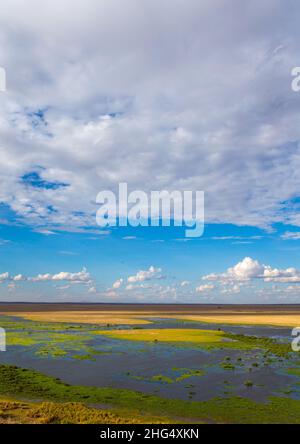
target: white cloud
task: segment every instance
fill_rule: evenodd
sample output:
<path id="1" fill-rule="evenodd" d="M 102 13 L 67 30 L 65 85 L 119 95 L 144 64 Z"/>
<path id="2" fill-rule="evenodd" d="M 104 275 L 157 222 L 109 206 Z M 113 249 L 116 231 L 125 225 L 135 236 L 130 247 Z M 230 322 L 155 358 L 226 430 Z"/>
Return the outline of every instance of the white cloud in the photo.
<path id="1" fill-rule="evenodd" d="M 214 285 L 210 284 L 203 284 L 205 285 L 201 285 L 196 288 L 196 292 L 201 293 L 209 292 L 212 291 L 215 287 Z"/>
<path id="2" fill-rule="evenodd" d="M 53 231 L 45 229 L 37 229 L 39 228 L 33 230 L 33 232 L 40 234 L 42 234 L 47 236 L 54 235 L 58 234 Z"/>
<path id="3" fill-rule="evenodd" d="M 152 190 L 154 182 L 157 189 L 186 189 L 203 190 L 207 192 L 206 221 L 265 226 L 278 222 L 300 225 L 300 214 L 290 200 L 299 195 L 300 177 L 296 173 L 300 167 L 299 143 L 300 137 L 298 95 L 290 91 L 290 70 L 299 58 L 299 27 L 296 19 L 300 6 L 295 4 L 290 9 L 283 0 L 251 0 L 243 11 L 239 1 L 190 0 L 187 7 L 185 0 L 164 1 L 164 14 L 159 0 L 148 1 L 146 7 L 136 0 L 128 2 L 121 15 L 114 13 L 119 7 L 118 0 L 102 1 L 96 0 L 51 2 L 3 0 L 0 21 L 2 39 L 1 64 L 7 69 L 9 89 L 1 95 L 0 112 L 1 156 L 0 174 L 1 200 L 13 209 L 21 221 L 56 233 L 59 226 L 69 230 L 94 225 L 95 197 L 100 189 L 115 189 L 118 182 L 125 181 L 135 189 Z M 37 167 L 43 181 L 70 185 L 59 188 L 35 188 L 19 179 Z"/>
<path id="4" fill-rule="evenodd" d="M 263 267 L 258 261 L 254 260 L 249 257 L 247 257 L 233 267 L 228 269 L 228 272 L 227 270 L 228 275 L 234 279 L 239 280 L 246 280 L 251 278 L 260 276 L 260 275 L 263 271 Z"/>
<path id="5" fill-rule="evenodd" d="M 288 231 L 286 232 L 280 237 L 284 240 L 299 240 L 300 238 L 300 232 L 290 232 Z"/>
<path id="6" fill-rule="evenodd" d="M 191 283 L 188 281 L 182 281 L 180 284 L 181 287 L 185 287 L 189 285 Z"/>
<path id="7" fill-rule="evenodd" d="M 138 273 L 136 275 L 128 277 L 127 281 L 130 283 L 142 282 L 146 280 L 149 280 L 162 277 L 160 274 L 162 270 L 160 269 L 162 268 L 156 268 L 152 266 L 150 266 L 149 270 L 146 271 L 142 270 L 138 271 Z"/>
<path id="8" fill-rule="evenodd" d="M 8 280 L 10 277 L 8 272 L 3 272 L 5 273 L 1 273 L 0 276 L 0 282 L 2 282 Z"/>
<path id="9" fill-rule="evenodd" d="M 237 263 L 234 267 L 230 268 L 224 273 L 220 274 L 214 273 L 207 275 L 202 278 L 204 280 L 214 281 L 225 280 L 223 281 L 230 280 L 239 280 L 241 281 L 256 277 L 261 277 L 265 268 L 257 261 L 249 257 L 245 257 L 241 262 Z"/>
<path id="10" fill-rule="evenodd" d="M 112 286 L 113 289 L 118 289 L 122 286 L 123 282 L 123 279 L 122 278 L 120 279 L 115 282 L 114 283 Z"/>
<path id="11" fill-rule="evenodd" d="M 130 284 L 126 286 L 126 290 L 129 291 L 131 291 L 135 289 L 137 287 L 132 284 Z"/>
<path id="12" fill-rule="evenodd" d="M 61 291 L 69 289 L 71 286 L 69 285 L 63 285 L 61 286 L 57 286 L 56 288 Z"/>
<path id="13" fill-rule="evenodd" d="M 272 282 L 291 283 L 300 282 L 300 271 L 293 267 L 283 269 L 273 268 L 269 265 L 260 264 L 258 261 L 246 256 L 241 262 L 237 263 L 234 267 L 230 268 L 224 273 L 219 274 L 215 273 L 202 277 L 203 280 L 225 282 L 223 283 L 234 281 L 247 281 L 253 279 L 262 279 L 266 282 Z"/>
<path id="14" fill-rule="evenodd" d="M 37 276 L 29 279 L 33 282 L 37 282 L 58 281 L 66 281 L 74 283 L 87 283 L 91 282 L 91 278 L 90 273 L 85 269 L 87 268 L 83 268 L 82 271 L 73 273 L 69 272 L 62 272 L 55 274 L 49 274 L 51 273 L 44 274 L 40 274 Z"/>
<path id="15" fill-rule="evenodd" d="M 223 294 L 239 294 L 241 290 L 239 285 L 232 285 L 234 286 L 230 286 L 222 289 L 221 292 Z"/>
<path id="16" fill-rule="evenodd" d="M 226 236 L 214 236 L 210 239 L 215 240 L 234 240 L 245 241 L 254 240 L 258 240 L 262 238 L 262 236 Z"/>
<path id="17" fill-rule="evenodd" d="M 110 290 L 105 293 L 104 294 L 106 297 L 111 298 L 113 299 L 118 297 L 118 293 L 112 290 Z"/>
<path id="18" fill-rule="evenodd" d="M 291 283 L 300 282 L 300 270 L 298 270 L 293 267 L 285 269 L 273 269 L 269 266 L 266 266 L 265 268 L 263 277 L 266 282 L 272 282 Z"/>
<path id="19" fill-rule="evenodd" d="M 19 275 L 14 276 L 13 280 L 16 282 L 21 281 L 25 281 L 26 279 L 26 277 L 21 274 L 17 274 Z"/>
<path id="20" fill-rule="evenodd" d="M 11 283 L 15 282 L 26 281 L 27 279 L 26 277 L 21 274 L 19 274 L 15 276 L 10 276 L 9 272 L 4 272 L 0 274 L 0 282 L 9 281 L 11 281 Z"/>

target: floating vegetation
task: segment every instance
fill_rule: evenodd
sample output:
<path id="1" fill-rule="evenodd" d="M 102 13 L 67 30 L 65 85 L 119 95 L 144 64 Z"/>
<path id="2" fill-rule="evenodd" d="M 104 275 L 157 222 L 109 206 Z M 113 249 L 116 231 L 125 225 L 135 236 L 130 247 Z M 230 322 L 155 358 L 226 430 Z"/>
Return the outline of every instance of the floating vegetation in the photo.
<path id="1" fill-rule="evenodd" d="M 160 375 L 154 375 L 150 377 L 131 375 L 130 372 L 127 372 L 127 376 L 130 376 L 135 379 L 138 380 L 150 382 L 156 382 L 168 384 L 172 384 L 181 382 L 192 377 L 200 377 L 204 375 L 205 371 L 197 369 L 182 368 L 178 368 L 174 367 L 171 371 L 173 373 L 171 376 L 159 374 Z"/>

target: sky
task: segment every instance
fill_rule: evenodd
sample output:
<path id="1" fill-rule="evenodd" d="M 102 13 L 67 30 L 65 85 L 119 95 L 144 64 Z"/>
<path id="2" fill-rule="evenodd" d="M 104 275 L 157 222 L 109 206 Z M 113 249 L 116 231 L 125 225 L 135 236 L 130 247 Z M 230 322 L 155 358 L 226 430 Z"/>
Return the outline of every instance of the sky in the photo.
<path id="1" fill-rule="evenodd" d="M 191 0 L 43 0 L 2 0 L 0 14 L 0 66 L 6 70 L 6 92 L 0 92 L 0 301 L 15 301 L 223 303 L 300 303 L 300 112 L 300 94 L 291 89 L 291 70 L 300 64 L 299 2 L 292 0 L 239 1 Z M 205 191 L 205 231 L 200 238 L 185 238 L 184 227 L 99 227 L 96 222 L 97 194 L 103 190 L 117 191 L 119 183 L 127 183 L 130 190 L 180 190 Z"/>

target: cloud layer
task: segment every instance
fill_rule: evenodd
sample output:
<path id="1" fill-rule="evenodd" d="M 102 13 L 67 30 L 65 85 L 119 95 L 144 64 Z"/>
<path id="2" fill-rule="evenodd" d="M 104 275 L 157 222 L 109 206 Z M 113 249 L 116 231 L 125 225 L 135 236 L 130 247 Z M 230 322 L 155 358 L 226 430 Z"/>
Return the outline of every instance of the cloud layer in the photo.
<path id="1" fill-rule="evenodd" d="M 92 283 L 92 279 L 90 274 L 85 267 L 81 271 L 77 272 L 60 272 L 56 274 L 52 274 L 48 273 L 44 274 L 39 274 L 36 276 L 31 277 L 27 277 L 21 274 L 13 276 L 10 275 L 8 271 L 0 274 L 0 282 L 10 281 L 17 282 L 21 282 L 25 281 L 32 282 L 52 282 L 63 281 L 77 284 L 82 283 L 88 284 Z"/>
<path id="2" fill-rule="evenodd" d="M 176 0 L 128 1 L 119 15 L 120 2 L 115 0 L 62 0 L 58 2 L 30 0 L 22 3 L 16 0 L 3 0 L 0 19 L 1 66 L 6 67 L 8 91 L 0 96 L 0 182 L 1 188 L 0 200 L 16 212 L 18 219 L 50 234 L 55 227 L 72 229 L 94 224 L 95 198 L 99 190 L 116 189 L 119 182 L 128 182 L 131 189 L 205 190 L 206 194 L 206 221 L 265 226 L 281 221 L 300 226 L 300 219 L 294 199 L 298 196 L 300 185 L 300 154 L 299 95 L 291 91 L 290 70 L 299 62 L 299 5 L 291 0 L 253 0 L 246 5 L 238 0 L 229 0 L 226 4 L 215 0 Z"/>

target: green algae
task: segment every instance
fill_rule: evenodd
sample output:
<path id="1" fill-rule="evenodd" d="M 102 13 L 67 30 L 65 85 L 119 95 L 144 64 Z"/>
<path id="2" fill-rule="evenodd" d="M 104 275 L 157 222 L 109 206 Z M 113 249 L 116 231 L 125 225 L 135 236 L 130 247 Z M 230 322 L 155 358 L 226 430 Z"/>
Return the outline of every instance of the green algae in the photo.
<path id="1" fill-rule="evenodd" d="M 0 316 L 0 323 L 1 327 L 6 329 L 7 345 L 11 347 L 15 346 L 30 347 L 34 347 L 33 351 L 35 355 L 44 358 L 57 358 L 67 356 L 71 358 L 77 355 L 95 355 L 101 353 L 89 346 L 89 342 L 93 339 L 93 331 L 99 326 L 92 326 L 72 325 L 57 323 L 48 323 L 29 321 L 15 321 L 7 317 Z"/>
<path id="2" fill-rule="evenodd" d="M 290 344 L 282 343 L 275 340 L 271 338 L 246 335 L 238 334 L 234 334 L 226 333 L 226 337 L 235 341 L 238 346 L 237 348 L 246 349 L 263 349 L 272 354 L 281 357 L 285 358 L 292 352 Z"/>
<path id="3" fill-rule="evenodd" d="M 173 379 L 167 376 L 163 375 L 155 375 L 151 377 L 150 380 L 154 382 L 162 382 L 172 384 L 174 382 Z"/>
<path id="4" fill-rule="evenodd" d="M 300 377 L 300 368 L 288 368 L 287 371 L 287 373 L 291 375 L 298 376 Z"/>
<path id="5" fill-rule="evenodd" d="M 21 346 L 26 347 L 31 346 L 36 344 L 36 339 L 27 332 L 21 332 L 23 333 L 15 332 L 7 332 L 6 334 L 6 338 L 7 346 Z"/>
<path id="6" fill-rule="evenodd" d="M 233 370 L 231 371 L 235 370 L 235 366 L 231 363 L 227 362 L 222 362 L 220 363 L 220 367 L 221 367 L 225 370 Z"/>
<path id="7" fill-rule="evenodd" d="M 161 383 L 172 384 L 180 382 L 192 377 L 199 377 L 204 375 L 206 373 L 202 370 L 185 368 L 179 368 L 175 367 L 170 370 L 178 375 L 165 375 L 161 374 L 157 375 L 154 375 L 150 377 L 146 377 L 134 375 L 131 376 L 133 379 L 149 382 L 157 382 Z M 130 376 L 130 373 L 129 371 L 126 376 Z"/>
<path id="8" fill-rule="evenodd" d="M 203 370 L 196 369 L 182 368 L 172 368 L 173 371 L 181 373 L 178 377 L 175 378 L 175 382 L 180 382 L 184 380 L 188 379 L 192 377 L 200 377 L 205 375 L 205 371 Z"/>
<path id="9" fill-rule="evenodd" d="M 26 331 L 22 332 L 7 331 L 7 346 L 22 346 L 24 347 L 35 346 L 39 347 L 33 352 L 40 357 L 61 357 L 76 352 L 86 352 L 92 349 L 88 346 L 88 342 L 92 339 L 92 335 L 86 335 L 55 332 L 30 332 Z"/>
<path id="10" fill-rule="evenodd" d="M 73 354 L 72 359 L 82 360 L 82 361 L 86 360 L 95 361 L 95 359 L 93 355 L 91 354 L 84 354 L 82 355 L 74 355 Z"/>

